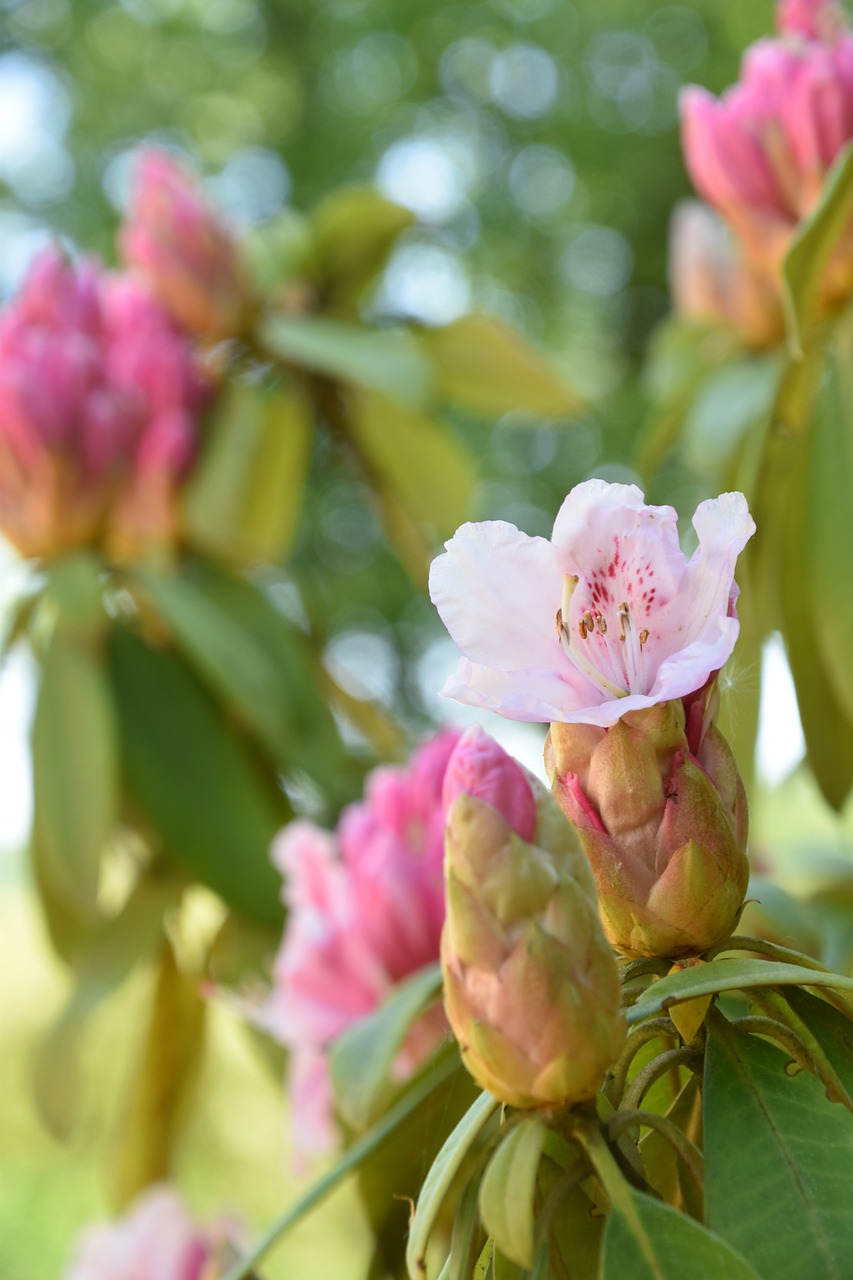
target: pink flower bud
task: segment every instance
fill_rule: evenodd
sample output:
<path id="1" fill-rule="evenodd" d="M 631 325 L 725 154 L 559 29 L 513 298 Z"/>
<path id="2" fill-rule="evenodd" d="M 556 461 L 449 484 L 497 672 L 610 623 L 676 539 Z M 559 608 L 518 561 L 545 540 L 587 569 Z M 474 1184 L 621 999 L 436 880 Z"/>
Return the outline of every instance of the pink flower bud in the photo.
<path id="1" fill-rule="evenodd" d="M 799 222 L 811 212 L 818 200 L 827 171 L 853 132 L 853 35 L 843 27 L 839 9 L 830 3 L 783 3 L 778 10 L 780 38 L 762 40 L 746 51 L 739 81 L 718 100 L 701 88 L 689 87 L 682 95 L 683 146 L 688 169 L 698 191 L 728 221 L 752 267 L 762 273 L 778 292 L 780 265 Z M 853 226 L 828 264 L 822 291 L 823 306 L 834 306 L 853 289 Z"/>
<path id="2" fill-rule="evenodd" d="M 172 156 L 155 149 L 146 149 L 139 156 L 130 212 L 120 234 L 120 249 L 124 262 L 142 275 L 178 324 L 189 333 L 206 335 L 218 339 L 240 335 L 251 304 L 248 283 L 236 242 L 224 222 L 203 197 L 195 180 Z"/>
<path id="3" fill-rule="evenodd" d="M 442 797 L 444 812 L 448 812 L 459 795 L 465 793 L 489 805 L 500 813 L 514 831 L 528 842 L 535 837 L 537 819 L 536 802 L 530 783 L 523 769 L 491 738 L 478 726 L 472 726 L 463 734 L 452 755 L 445 774 Z"/>
<path id="4" fill-rule="evenodd" d="M 438 958 L 444 914 L 442 785 L 448 761 L 460 735 L 447 729 L 416 749 L 407 767 L 381 767 L 368 778 L 365 800 L 344 810 L 336 833 L 325 832 L 308 822 L 294 822 L 280 834 L 272 856 L 286 878 L 284 896 L 290 912 L 275 968 L 275 987 L 256 1019 L 291 1051 L 290 1085 L 293 1103 L 295 1145 L 302 1154 L 325 1151 L 333 1142 L 332 1102 L 326 1058 L 328 1046 L 350 1026 L 377 1007 L 398 981 Z M 446 1021 L 437 1007 L 414 1025 L 394 1071 L 399 1078 L 409 1075 L 446 1033 Z"/>
<path id="5" fill-rule="evenodd" d="M 132 525 L 139 536 L 168 538 L 174 535 L 176 488 L 195 454 L 196 418 L 205 394 L 188 347 L 154 298 L 137 282 L 108 276 L 93 261 L 71 266 L 52 248 L 36 261 L 20 294 L 0 316 L 0 527 L 26 556 L 50 556 L 74 546 L 100 541 L 112 525 L 124 525 L 124 543 Z"/>

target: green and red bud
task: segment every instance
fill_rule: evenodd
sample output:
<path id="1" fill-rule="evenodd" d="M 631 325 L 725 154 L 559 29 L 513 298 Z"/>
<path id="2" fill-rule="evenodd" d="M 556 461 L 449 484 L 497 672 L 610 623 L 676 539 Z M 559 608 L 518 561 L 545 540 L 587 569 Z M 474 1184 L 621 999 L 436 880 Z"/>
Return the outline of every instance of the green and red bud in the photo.
<path id="1" fill-rule="evenodd" d="M 480 1085 L 506 1103 L 521 1108 L 566 1106 L 592 1099 L 620 1050 L 625 1036 L 617 964 L 600 926 L 592 874 L 573 833 L 547 792 L 480 731 L 463 737 L 448 768 L 445 867 L 448 912 L 441 942 L 446 1014 L 462 1047 L 464 1063 Z M 533 798 L 535 823 L 529 839 L 522 838 L 506 815 L 530 816 L 522 797 L 526 791 Z M 487 781 L 481 788 L 471 764 L 474 757 Z M 460 776 L 467 779 L 468 791 L 456 786 Z M 494 802 L 477 797 L 480 790 Z"/>
<path id="2" fill-rule="evenodd" d="M 546 763 L 557 801 L 576 830 L 595 874 L 604 929 L 612 944 L 625 955 L 676 957 L 701 954 L 731 935 L 742 908 L 748 882 L 746 797 L 731 750 L 717 729 L 707 723 L 713 692 L 706 699 L 670 702 L 626 715 L 591 745 L 587 726 L 553 724 L 546 748 Z"/>

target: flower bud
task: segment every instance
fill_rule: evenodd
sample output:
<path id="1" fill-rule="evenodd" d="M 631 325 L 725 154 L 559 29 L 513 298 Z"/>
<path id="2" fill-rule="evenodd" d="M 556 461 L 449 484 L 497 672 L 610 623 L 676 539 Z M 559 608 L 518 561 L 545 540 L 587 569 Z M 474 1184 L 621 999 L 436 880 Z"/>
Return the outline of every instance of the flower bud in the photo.
<path id="1" fill-rule="evenodd" d="M 445 813 L 449 811 L 458 794 L 465 793 L 489 805 L 500 813 L 518 835 L 527 841 L 534 838 L 537 820 L 536 802 L 532 788 L 523 769 L 487 734 L 478 725 L 470 727 L 461 737 L 449 761 L 443 784 L 442 801 Z"/>
<path id="2" fill-rule="evenodd" d="M 524 1108 L 566 1106 L 592 1099 L 623 1044 L 625 1033 L 617 965 L 600 926 L 591 873 L 570 829 L 549 796 L 494 744 L 488 754 L 481 743 L 475 743 L 478 754 L 489 762 L 484 787 L 472 776 L 470 793 L 456 786 L 452 759 L 445 844 L 447 919 L 441 941 L 446 1013 L 461 1046 L 465 1065 L 480 1085 L 509 1105 Z M 498 772 L 514 790 L 513 773 L 521 776 L 535 798 L 535 832 L 529 841 L 515 830 L 499 807 L 477 796 L 478 789 L 494 796 L 493 780 Z M 463 741 L 457 751 L 472 751 Z"/>
<path id="3" fill-rule="evenodd" d="M 189 333 L 220 339 L 240 335 L 251 306 L 249 286 L 236 242 L 226 225 L 203 197 L 191 175 L 167 153 L 148 148 L 140 155 L 129 216 L 120 233 L 120 251 L 125 264 L 141 274 L 180 327 Z"/>
<path id="4" fill-rule="evenodd" d="M 681 700 L 630 713 L 605 732 L 586 760 L 579 760 L 573 725 L 553 724 L 546 749 L 546 763 L 556 798 L 577 832 L 595 874 L 604 929 L 612 944 L 626 956 L 660 956 L 672 958 L 703 953 L 732 934 L 742 908 L 748 882 L 746 797 L 729 745 L 713 725 L 701 730 L 702 700 L 692 699 L 687 716 Z"/>

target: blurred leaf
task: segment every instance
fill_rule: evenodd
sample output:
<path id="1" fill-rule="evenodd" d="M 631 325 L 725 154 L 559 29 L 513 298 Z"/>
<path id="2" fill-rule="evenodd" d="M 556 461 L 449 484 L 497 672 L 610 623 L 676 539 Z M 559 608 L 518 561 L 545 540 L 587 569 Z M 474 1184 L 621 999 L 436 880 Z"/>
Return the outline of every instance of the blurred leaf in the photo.
<path id="1" fill-rule="evenodd" d="M 75 957 L 75 985 L 70 999 L 38 1048 L 34 1062 L 33 1085 L 39 1113 L 51 1132 L 59 1138 L 67 1138 L 78 1112 L 79 1071 L 77 1062 L 80 1039 L 90 1016 L 99 1003 L 124 981 L 138 962 L 146 959 L 163 938 L 163 914 L 176 899 L 178 891 L 174 883 L 145 876 L 137 885 L 127 903 L 117 916 L 96 927 L 78 946 Z"/>
<path id="2" fill-rule="evenodd" d="M 114 710 L 108 681 L 97 654 L 84 635 L 57 628 L 42 661 L 40 685 L 32 735 L 34 802 L 33 839 L 40 871 L 60 899 L 66 899 L 85 917 L 95 917 L 101 852 L 116 823 L 118 810 L 118 748 Z"/>
<path id="3" fill-rule="evenodd" d="M 142 1055 L 136 1069 L 127 1104 L 126 1115 L 118 1136 L 113 1184 L 118 1208 L 123 1208 L 141 1191 L 151 1184 L 168 1178 L 172 1168 L 172 1152 L 189 1098 L 197 1077 L 203 1051 L 206 1004 L 199 994 L 197 980 L 184 975 L 178 970 L 171 947 L 166 943 L 162 949 Z"/>
<path id="4" fill-rule="evenodd" d="M 414 1217 L 412 1221 L 406 1253 L 406 1261 L 410 1280 L 423 1280 L 425 1272 L 425 1261 L 429 1239 L 454 1180 L 483 1129 L 500 1105 L 490 1094 L 483 1092 L 475 1101 L 450 1135 L 433 1161 L 420 1192 Z"/>
<path id="5" fill-rule="evenodd" d="M 794 681 L 810 767 L 828 803 L 839 810 L 853 785 L 853 723 L 839 703 L 838 694 L 822 662 L 818 630 L 810 620 L 820 618 L 820 626 L 832 625 L 831 620 L 817 613 L 814 593 L 817 568 L 813 562 L 809 504 L 810 486 L 809 438 L 789 442 L 790 452 L 797 451 L 788 482 L 775 499 L 784 512 L 784 520 L 779 531 L 783 541 L 776 553 L 781 563 L 781 601 L 784 639 Z"/>
<path id="6" fill-rule="evenodd" d="M 699 472 L 717 478 L 723 475 L 744 436 L 754 424 L 765 418 L 771 408 L 779 380 L 779 363 L 775 357 L 752 357 L 732 361 L 716 370 L 701 383 L 687 410 L 682 429 L 686 461 Z"/>
<path id="7" fill-rule="evenodd" d="M 332 192 L 317 207 L 311 216 L 315 268 L 324 298 L 334 308 L 354 310 L 367 287 L 384 267 L 397 239 L 416 220 L 411 211 L 388 200 L 374 189 L 366 187 L 346 187 Z"/>
<path id="8" fill-rule="evenodd" d="M 279 879 L 268 859 L 272 838 L 290 813 L 283 797 L 261 781 L 245 749 L 227 728 L 220 710 L 175 654 L 152 650 L 126 627 L 116 627 L 111 640 L 111 666 L 129 787 L 175 861 L 250 918 L 280 927 Z"/>
<path id="9" fill-rule="evenodd" d="M 838 154 L 822 186 L 820 199 L 814 210 L 801 224 L 783 262 L 783 297 L 791 343 L 796 352 L 806 347 L 827 265 L 848 227 L 853 207 L 853 143 L 848 143 Z"/>
<path id="10" fill-rule="evenodd" d="M 534 1260 L 534 1203 L 538 1171 L 548 1131 L 546 1124 L 538 1115 L 532 1114 L 523 1117 L 499 1143 L 487 1166 L 480 1186 L 479 1199 L 480 1214 L 486 1230 L 506 1257 L 523 1267 L 531 1268 Z"/>
<path id="11" fill-rule="evenodd" d="M 410 334 L 397 330 L 378 330 L 334 320 L 304 317 L 274 317 L 263 325 L 260 338 L 271 357 L 284 361 L 287 365 L 306 369 L 348 383 L 379 392 L 400 403 L 412 406 L 422 405 L 429 395 L 431 379 L 429 363 Z"/>
<path id="12" fill-rule="evenodd" d="M 267 982 L 271 971 L 272 962 L 281 939 L 280 930 L 264 926 L 255 921 L 247 919 L 233 910 L 228 913 L 214 936 L 205 958 L 205 976 L 212 982 L 221 987 L 237 987 L 248 978 L 261 978 Z"/>
<path id="13" fill-rule="evenodd" d="M 352 399 L 347 416 L 347 424 L 352 438 L 367 467 L 369 477 L 378 477 L 380 493 L 387 487 L 417 522 L 443 536 L 448 536 L 469 517 L 476 472 L 473 460 L 441 424 L 423 415 L 401 408 L 380 395 L 364 393 Z"/>
<path id="14" fill-rule="evenodd" d="M 788 1075 L 789 1056 L 757 1037 L 736 1031 L 720 1019 L 709 1031 L 704 1083 L 706 1198 L 708 1222 L 764 1275 L 784 1280 L 813 1280 L 818 1276 L 842 1277 L 848 1273 L 853 1246 L 853 1218 L 850 1214 L 850 1186 L 853 1173 L 853 1115 L 827 1099 L 823 1084 L 808 1072 Z"/>
<path id="15" fill-rule="evenodd" d="M 821 943 L 818 919 L 809 905 L 793 897 L 770 878 L 761 875 L 751 877 L 745 906 L 737 928 L 741 933 L 766 939 L 778 944 L 819 958 Z"/>
<path id="16" fill-rule="evenodd" d="M 746 990 L 752 987 L 798 985 L 830 988 L 845 991 L 853 991 L 853 978 L 816 969 L 806 969 L 797 965 L 773 961 L 724 957 L 686 969 L 670 973 L 643 991 L 635 1004 L 625 1012 L 629 1026 L 663 1011 L 672 1003 L 691 999 L 695 997 L 727 991 Z"/>
<path id="17" fill-rule="evenodd" d="M 447 325 L 421 331 L 420 343 L 434 366 L 437 392 L 441 400 L 486 416 L 495 417 L 512 412 L 536 419 L 570 417 L 582 408 L 582 399 L 550 363 L 529 346 L 521 336 L 506 324 L 492 316 L 473 314 L 461 318 Z"/>
<path id="18" fill-rule="evenodd" d="M 243 382 L 230 382 L 208 430 L 203 455 L 184 494 L 184 521 L 189 541 L 227 561 L 280 560 L 295 537 L 310 457 L 313 427 L 313 409 L 304 392 L 288 381 L 270 389 Z"/>
<path id="19" fill-rule="evenodd" d="M 599 1280 L 682 1280 L 762 1280 L 751 1266 L 722 1239 L 682 1213 L 626 1186 L 624 1203 L 612 1206 L 605 1228 Z M 784 1272 L 771 1272 L 775 1280 L 782 1280 Z"/>
<path id="20" fill-rule="evenodd" d="M 291 744 L 288 711 L 290 692 L 267 645 L 256 636 L 243 609 L 229 609 L 216 589 L 223 579 L 210 572 L 198 574 L 165 575 L 140 567 L 133 576 L 158 613 L 173 632 L 178 646 L 198 672 L 254 732 L 275 761 L 280 763 L 286 758 Z M 237 589 L 240 604 L 248 604 L 253 588 L 246 586 L 246 590 Z M 284 633 L 289 625 L 281 616 L 273 614 L 279 630 Z"/>
<path id="21" fill-rule="evenodd" d="M 108 619 L 103 607 L 102 567 L 98 559 L 90 552 L 80 552 L 61 557 L 52 563 L 46 571 L 44 595 L 57 611 L 56 625 L 69 633 L 93 637 L 104 630 Z"/>
<path id="22" fill-rule="evenodd" d="M 853 492 L 853 345 L 848 321 L 847 332 L 830 362 L 817 402 L 810 440 L 811 475 L 810 500 L 805 525 L 811 571 L 809 583 L 817 622 L 812 634 L 814 645 L 822 655 L 827 675 L 841 702 L 845 717 L 853 723 L 853 516 L 850 499 Z"/>
<path id="23" fill-rule="evenodd" d="M 441 991 L 441 971 L 437 963 L 416 972 L 399 984 L 375 1012 L 361 1019 L 349 1030 L 335 1040 L 330 1055 L 330 1072 L 337 1108 L 347 1124 L 358 1132 L 375 1121 L 378 1109 L 387 1098 L 391 1069 L 411 1026 L 427 1007 L 434 1003 Z"/>
<path id="24" fill-rule="evenodd" d="M 256 287 L 260 294 L 266 295 L 285 280 L 308 275 L 311 261 L 311 231 L 308 219 L 289 206 L 281 211 L 274 219 L 252 230 L 242 238 L 242 246 L 246 254 Z"/>
<path id="25" fill-rule="evenodd" d="M 447 1280 L 469 1280 L 486 1241 L 486 1236 L 480 1223 L 478 1203 L 479 1188 L 477 1177 L 472 1177 L 461 1196 L 453 1223 L 450 1253 L 447 1266 Z"/>

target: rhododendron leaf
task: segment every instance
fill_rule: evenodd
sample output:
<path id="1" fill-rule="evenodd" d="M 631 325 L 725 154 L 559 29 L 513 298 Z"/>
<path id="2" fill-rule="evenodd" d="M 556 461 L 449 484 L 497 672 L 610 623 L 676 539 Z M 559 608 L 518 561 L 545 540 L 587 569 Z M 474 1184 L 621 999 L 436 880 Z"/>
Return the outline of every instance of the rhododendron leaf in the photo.
<path id="1" fill-rule="evenodd" d="M 337 1108 L 347 1123 L 356 1130 L 364 1129 L 375 1120 L 377 1112 L 393 1090 L 390 1080 L 391 1069 L 413 1022 L 438 996 L 441 990 L 441 967 L 437 963 L 428 966 L 401 982 L 377 1010 L 359 1021 L 334 1042 L 330 1056 L 330 1070 Z"/>
<path id="2" fill-rule="evenodd" d="M 48 607 L 57 609 L 56 625 L 67 633 L 94 636 L 104 631 L 108 620 L 103 604 L 102 565 L 93 554 L 82 552 L 62 557 L 50 566 L 46 574 L 44 597 Z"/>
<path id="3" fill-rule="evenodd" d="M 430 394 L 431 376 L 429 364 L 412 337 L 401 331 L 378 331 L 340 321 L 303 316 L 271 319 L 261 329 L 261 341 L 270 354 L 288 367 L 301 367 L 343 382 L 380 392 L 401 403 L 415 406 L 424 404 Z"/>
<path id="4" fill-rule="evenodd" d="M 225 560 L 240 563 L 262 560 L 278 561 L 285 555 L 296 533 L 313 438 L 313 409 L 306 395 L 293 382 L 283 382 L 274 388 L 230 382 L 208 427 L 203 455 L 184 494 L 184 526 L 189 541 Z"/>
<path id="5" fill-rule="evenodd" d="M 814 318 L 814 309 L 827 262 L 847 230 L 853 207 L 853 143 L 848 143 L 838 154 L 823 183 L 820 201 L 807 219 L 803 221 L 785 257 L 783 265 L 783 296 L 791 344 L 795 352 L 801 351 L 807 344 Z"/>
<path id="6" fill-rule="evenodd" d="M 362 295 L 384 266 L 399 236 L 415 222 L 412 211 L 390 201 L 373 188 L 352 186 L 336 190 L 322 200 L 311 215 L 312 257 L 315 277 L 327 306 L 338 312 L 355 312 Z"/>
<path id="7" fill-rule="evenodd" d="M 853 1174 L 853 1115 L 827 1098 L 823 1084 L 806 1070 L 790 1076 L 788 1055 L 769 1043 L 731 1028 L 720 1019 L 709 1031 L 704 1080 L 706 1199 L 707 1221 L 765 1276 L 786 1280 L 812 1280 L 815 1276 L 840 1278 L 848 1274 L 853 1247 L 853 1218 L 850 1213 L 850 1187 Z"/>
<path id="8" fill-rule="evenodd" d="M 269 786 L 254 768 L 249 755 L 223 721 L 221 710 L 175 654 L 151 649 L 125 627 L 116 627 L 111 637 L 111 664 L 128 786 L 134 798 L 176 862 L 250 918 L 276 925 L 280 922 L 279 879 L 269 860 L 269 843 L 290 812 L 283 796 Z"/>
<path id="9" fill-rule="evenodd" d="M 420 344 L 434 365 L 437 391 L 441 399 L 461 408 L 492 417 L 512 412 L 533 420 L 569 417 L 581 408 L 581 396 L 547 360 L 527 344 L 517 332 L 493 316 L 473 314 L 461 318 L 447 325 L 422 331 Z"/>
<path id="10" fill-rule="evenodd" d="M 624 1204 L 612 1205 L 605 1228 L 599 1280 L 682 1280 L 761 1280 L 753 1268 L 724 1240 L 682 1213 L 625 1185 Z"/>
<path id="11" fill-rule="evenodd" d="M 830 1064 L 849 1093 L 853 1094 L 853 1021 L 831 1005 L 827 1001 L 800 989 L 793 988 L 785 992 L 786 1001 L 806 1025 L 823 1050 Z"/>
<path id="12" fill-rule="evenodd" d="M 84 636 L 57 626 L 43 659 L 32 738 L 34 801 L 33 837 L 40 874 L 47 879 L 60 900 L 66 899 L 83 917 L 95 918 L 101 854 L 118 817 L 119 764 L 115 714 L 109 683 L 96 647 Z"/>
<path id="13" fill-rule="evenodd" d="M 478 1201 L 479 1189 L 477 1177 L 472 1177 L 461 1196 L 454 1220 L 451 1238 L 451 1251 L 446 1265 L 447 1273 L 447 1280 L 469 1280 L 484 1246 L 486 1238 L 480 1219 Z"/>
<path id="14" fill-rule="evenodd" d="M 150 1015 L 119 1128 L 113 1183 L 120 1207 L 124 1207 L 145 1187 L 168 1177 L 172 1166 L 172 1151 L 201 1060 L 204 1038 L 206 1003 L 199 994 L 197 978 L 180 973 L 170 944 L 164 944 L 154 985 Z"/>
<path id="15" fill-rule="evenodd" d="M 843 991 L 853 991 L 853 978 L 840 975 L 769 960 L 733 959 L 726 957 L 672 973 L 647 988 L 625 1015 L 630 1026 L 666 1009 L 670 1003 L 685 1001 L 699 996 L 737 990 L 746 990 L 751 987 L 797 985 L 819 988 L 823 987 Z"/>
<path id="16" fill-rule="evenodd" d="M 597 1272 L 604 1226 L 604 1216 L 595 1212 L 593 1203 L 580 1186 L 576 1186 L 566 1194 L 557 1189 L 565 1180 L 566 1172 L 548 1159 L 541 1161 L 539 1172 L 539 1187 L 545 1206 L 553 1193 L 558 1195 L 558 1206 L 550 1223 L 549 1240 L 553 1255 L 559 1258 L 570 1277 L 594 1277 Z M 570 1150 L 577 1156 L 576 1148 Z"/>
<path id="17" fill-rule="evenodd" d="M 67 1138 L 78 1115 L 78 1056 L 81 1037 L 90 1016 L 99 1003 L 125 980 L 137 963 L 145 960 L 163 937 L 163 913 L 177 898 L 178 886 L 164 879 L 147 877 L 140 881 L 119 914 L 87 934 L 74 955 L 75 985 L 68 1002 L 38 1048 L 33 1069 L 34 1094 L 41 1118 L 56 1137 Z"/>
<path id="18" fill-rule="evenodd" d="M 396 405 L 381 395 L 365 393 L 353 398 L 347 416 L 349 430 L 356 447 L 367 463 L 368 473 L 379 480 L 382 489 L 389 488 L 409 514 L 434 537 L 449 535 L 469 514 L 476 473 L 473 460 L 442 424 L 422 414 Z"/>
<path id="19" fill-rule="evenodd" d="M 484 1226 L 506 1257 L 523 1267 L 530 1268 L 534 1261 L 534 1202 L 538 1171 L 548 1131 L 546 1123 L 534 1113 L 517 1121 L 511 1131 L 501 1140 L 485 1171 L 480 1188 L 479 1205 Z"/>
<path id="20" fill-rule="evenodd" d="M 302 279 L 310 274 L 312 245 L 309 218 L 291 207 L 286 207 L 271 220 L 248 231 L 241 237 L 241 246 L 258 293 L 269 294 L 284 280 L 297 277 L 296 288 L 301 287 Z"/>
<path id="21" fill-rule="evenodd" d="M 716 369 L 700 385 L 685 416 L 682 430 L 685 458 L 688 464 L 701 474 L 714 477 L 715 483 L 727 483 L 727 474 L 734 454 L 753 425 L 765 418 L 773 402 L 779 380 L 780 364 L 776 357 L 753 357 L 731 361 Z"/>
<path id="22" fill-rule="evenodd" d="M 424 1280 L 426 1255 L 429 1239 L 456 1176 L 477 1142 L 482 1131 L 501 1104 L 489 1094 L 483 1091 L 450 1135 L 432 1164 L 421 1189 L 414 1217 L 412 1221 L 406 1253 L 406 1262 L 410 1280 Z"/>

